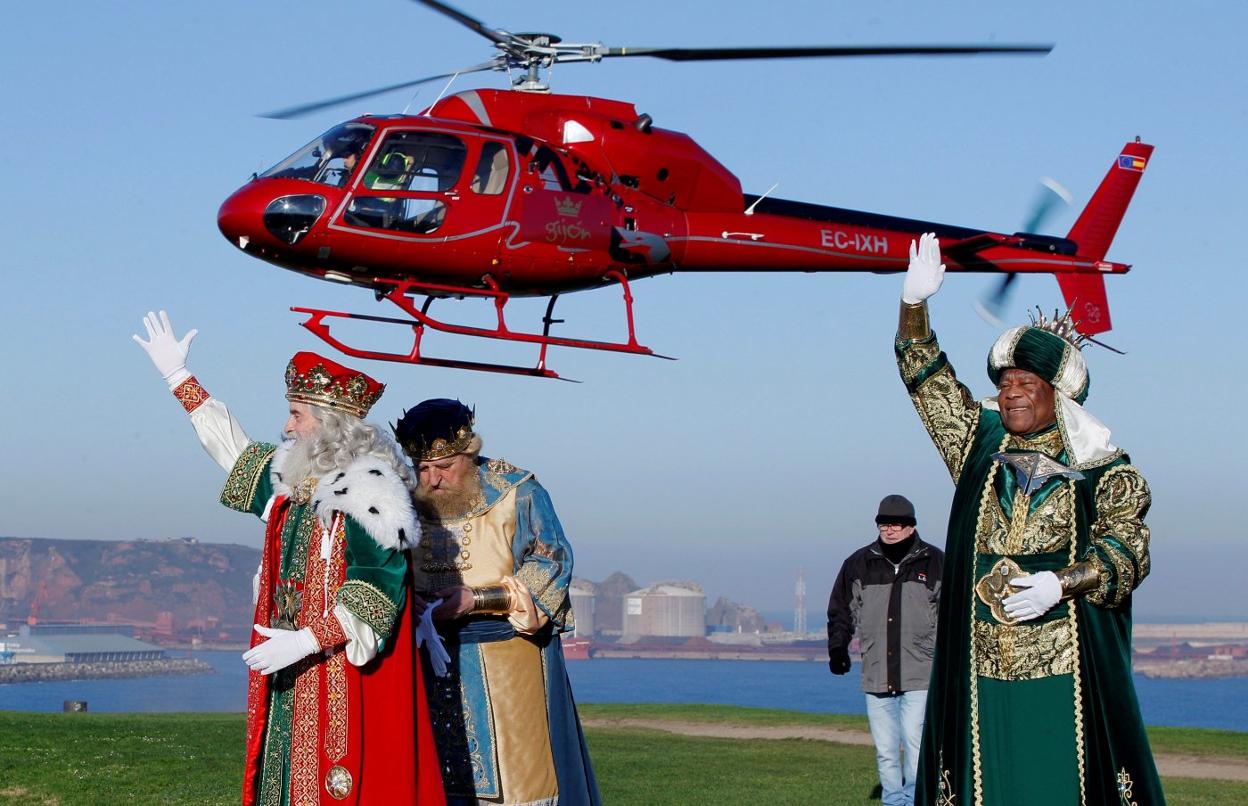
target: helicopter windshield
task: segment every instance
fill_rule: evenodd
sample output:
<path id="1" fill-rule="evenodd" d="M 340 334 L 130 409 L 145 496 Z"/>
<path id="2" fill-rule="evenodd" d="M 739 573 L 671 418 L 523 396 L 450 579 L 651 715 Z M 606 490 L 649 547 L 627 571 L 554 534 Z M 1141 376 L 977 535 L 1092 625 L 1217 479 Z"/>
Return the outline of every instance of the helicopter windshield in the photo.
<path id="1" fill-rule="evenodd" d="M 306 180 L 337 187 L 345 185 L 375 130 L 371 125 L 353 122 L 339 125 L 311 142 L 280 163 L 261 174 L 260 178 L 290 178 Z"/>

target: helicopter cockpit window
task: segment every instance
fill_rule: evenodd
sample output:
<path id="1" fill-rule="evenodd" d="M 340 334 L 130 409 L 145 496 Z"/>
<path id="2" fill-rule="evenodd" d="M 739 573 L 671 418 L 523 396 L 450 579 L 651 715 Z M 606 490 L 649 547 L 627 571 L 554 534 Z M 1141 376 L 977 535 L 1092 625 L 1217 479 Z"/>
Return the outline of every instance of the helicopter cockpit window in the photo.
<path id="1" fill-rule="evenodd" d="M 333 128 L 272 168 L 259 175 L 263 178 L 286 178 L 301 179 L 338 187 L 345 185 L 376 129 L 371 125 L 359 123 L 346 123 Z"/>
<path id="2" fill-rule="evenodd" d="M 441 192 L 451 189 L 457 182 L 465 162 L 467 150 L 463 142 L 450 135 L 426 132 L 397 132 L 388 136 L 364 175 L 363 183 L 365 188 L 373 190 L 398 190 L 416 192 Z"/>
<path id="3" fill-rule="evenodd" d="M 443 202 L 425 198 L 383 198 L 357 195 L 351 202 L 344 215 L 344 221 L 350 225 L 418 234 L 428 234 L 437 230 L 445 220 L 446 206 Z"/>
<path id="4" fill-rule="evenodd" d="M 493 141 L 486 141 L 482 147 L 481 154 L 470 185 L 470 190 L 481 195 L 500 195 L 505 188 L 510 166 L 508 150 L 504 144 Z"/>

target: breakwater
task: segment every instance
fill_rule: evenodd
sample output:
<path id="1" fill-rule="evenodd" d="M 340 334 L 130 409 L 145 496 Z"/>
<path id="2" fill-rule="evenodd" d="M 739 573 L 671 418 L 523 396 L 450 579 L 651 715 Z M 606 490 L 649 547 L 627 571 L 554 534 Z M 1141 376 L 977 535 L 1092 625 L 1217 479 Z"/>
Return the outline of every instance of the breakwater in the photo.
<path id="1" fill-rule="evenodd" d="M 129 678 L 174 675 L 188 675 L 210 673 L 214 670 L 211 665 L 198 658 L 169 658 L 149 661 L 121 661 L 82 663 L 19 663 L 0 665 L 0 684 L 119 678 Z"/>

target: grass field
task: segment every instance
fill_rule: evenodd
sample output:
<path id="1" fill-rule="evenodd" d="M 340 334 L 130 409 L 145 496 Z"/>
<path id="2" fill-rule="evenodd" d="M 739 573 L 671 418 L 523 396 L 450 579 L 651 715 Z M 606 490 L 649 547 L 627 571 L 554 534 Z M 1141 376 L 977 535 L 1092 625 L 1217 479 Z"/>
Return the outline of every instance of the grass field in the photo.
<path id="1" fill-rule="evenodd" d="M 4 806 L 64 806 L 114 804 L 229 804 L 238 803 L 243 727 L 242 714 L 37 714 L 0 712 L 0 803 Z M 586 730 L 604 801 L 609 806 L 655 806 L 659 804 L 864 804 L 876 779 L 871 748 L 805 740 L 746 740 L 674 736 L 661 731 L 630 728 L 595 728 Z M 865 730 L 865 718 L 705 706 L 588 705 L 581 709 L 587 719 L 619 718 L 709 722 L 727 725 L 808 725 Z M 1216 756 L 1248 762 L 1248 733 L 1156 728 L 1151 731 L 1155 752 Z M 1164 781 L 1170 804 L 1248 803 L 1248 784 L 1175 778 Z"/>

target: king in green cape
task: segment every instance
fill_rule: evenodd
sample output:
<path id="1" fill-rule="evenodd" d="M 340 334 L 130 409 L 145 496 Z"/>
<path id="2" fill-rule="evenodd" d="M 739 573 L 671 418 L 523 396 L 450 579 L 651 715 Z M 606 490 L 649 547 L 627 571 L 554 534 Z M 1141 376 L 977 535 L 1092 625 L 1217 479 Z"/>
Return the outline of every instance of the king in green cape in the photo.
<path id="1" fill-rule="evenodd" d="M 1108 429 L 1083 408 L 1090 382 L 1077 331 L 1067 316 L 1011 329 L 996 340 L 988 359 L 988 373 L 999 394 L 978 402 L 956 376 L 929 325 L 926 299 L 939 289 L 944 269 L 934 234 L 912 246 L 895 349 L 902 378 L 919 416 L 957 484 L 950 514 L 937 640 L 916 789 L 916 803 L 944 806 L 1059 806 L 1063 804 L 1160 804 L 1165 802 L 1133 688 L 1130 662 L 1131 594 L 1149 572 L 1149 531 L 1143 520 L 1151 503 L 1148 485 L 1125 453 L 1110 442 Z"/>

